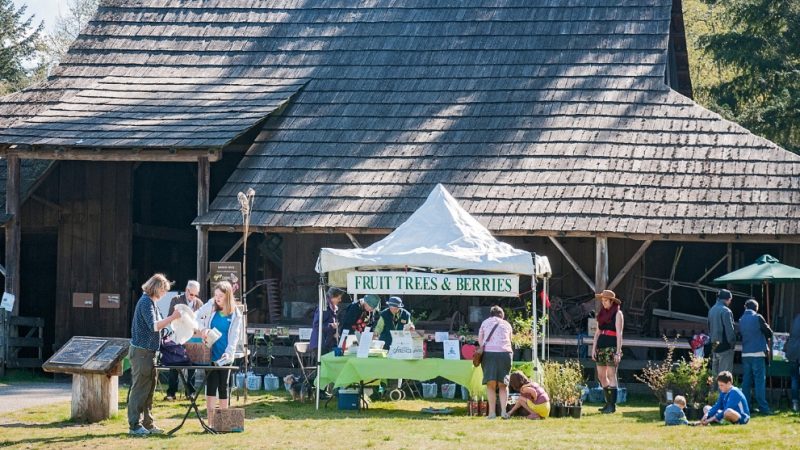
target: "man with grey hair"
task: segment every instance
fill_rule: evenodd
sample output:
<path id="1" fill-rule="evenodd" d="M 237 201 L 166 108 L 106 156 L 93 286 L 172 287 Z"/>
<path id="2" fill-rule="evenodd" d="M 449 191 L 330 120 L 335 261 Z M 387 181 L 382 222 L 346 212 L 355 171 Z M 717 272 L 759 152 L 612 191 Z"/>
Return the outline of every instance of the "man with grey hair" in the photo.
<path id="1" fill-rule="evenodd" d="M 191 307 L 194 312 L 203 307 L 203 302 L 199 297 L 200 285 L 198 281 L 190 279 L 187 283 L 184 294 L 173 297 L 170 303 L 169 310 L 170 315 L 174 312 L 176 305 L 182 304 Z M 174 401 L 178 386 L 178 374 L 177 370 L 173 369 L 169 371 L 168 380 L 168 387 L 164 400 L 169 401 Z M 188 370 L 187 376 L 187 380 L 189 384 L 188 388 L 190 392 L 194 392 L 194 380 L 195 370 Z"/>
<path id="2" fill-rule="evenodd" d="M 732 300 L 732 293 L 728 290 L 722 289 L 718 292 L 716 304 L 709 311 L 708 316 L 708 320 L 710 339 L 712 346 L 711 363 L 712 361 L 712 374 L 717 374 L 724 371 L 732 372 L 733 368 L 734 350 L 736 339 L 734 328 L 733 315 L 729 307 Z M 712 384 L 712 388 L 716 390 L 716 385 Z"/>

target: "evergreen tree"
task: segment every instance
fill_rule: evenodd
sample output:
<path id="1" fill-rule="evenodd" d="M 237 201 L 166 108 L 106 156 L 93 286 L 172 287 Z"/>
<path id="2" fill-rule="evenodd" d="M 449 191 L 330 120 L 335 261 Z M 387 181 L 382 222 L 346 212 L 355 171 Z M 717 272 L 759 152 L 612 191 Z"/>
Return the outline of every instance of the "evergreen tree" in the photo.
<path id="1" fill-rule="evenodd" d="M 722 21 L 716 29 L 698 38 L 699 46 L 712 57 L 722 70 L 730 74 L 709 87 L 708 97 L 713 104 L 708 106 L 730 119 L 794 152 L 800 152 L 800 0 L 702 0 L 716 10 L 714 15 Z"/>
<path id="2" fill-rule="evenodd" d="M 17 9 L 11 0 L 0 0 L 0 94 L 2 94 L 20 89 L 25 86 L 32 71 L 25 68 L 25 63 L 34 59 L 40 47 L 40 38 L 43 28 L 41 21 L 38 26 L 34 26 L 34 16 L 25 17 L 26 6 L 22 6 Z"/>

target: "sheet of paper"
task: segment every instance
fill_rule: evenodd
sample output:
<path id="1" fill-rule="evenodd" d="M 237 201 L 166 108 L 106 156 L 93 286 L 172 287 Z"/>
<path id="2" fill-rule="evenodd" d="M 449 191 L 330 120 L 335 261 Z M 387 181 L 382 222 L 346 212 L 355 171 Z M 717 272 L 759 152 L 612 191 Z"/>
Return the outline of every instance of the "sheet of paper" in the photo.
<path id="1" fill-rule="evenodd" d="M 12 312 L 15 301 L 15 296 L 12 294 L 5 292 L 2 297 L 2 301 L 0 303 L 0 307 L 7 310 L 8 312 Z"/>
<path id="2" fill-rule="evenodd" d="M 435 332 L 435 342 L 444 342 L 448 340 L 449 338 L 449 333 L 447 332 L 437 332 L 439 331 Z"/>
<path id="3" fill-rule="evenodd" d="M 357 357 L 360 358 L 369 358 L 369 352 L 371 345 L 373 333 L 370 331 L 366 331 L 361 333 L 361 338 L 360 336 Z"/>
<path id="4" fill-rule="evenodd" d="M 299 328 L 299 339 L 302 340 L 311 340 L 312 328 Z"/>
<path id="5" fill-rule="evenodd" d="M 460 342 L 457 340 L 446 340 L 443 342 L 444 354 L 444 359 L 449 360 L 460 360 Z"/>

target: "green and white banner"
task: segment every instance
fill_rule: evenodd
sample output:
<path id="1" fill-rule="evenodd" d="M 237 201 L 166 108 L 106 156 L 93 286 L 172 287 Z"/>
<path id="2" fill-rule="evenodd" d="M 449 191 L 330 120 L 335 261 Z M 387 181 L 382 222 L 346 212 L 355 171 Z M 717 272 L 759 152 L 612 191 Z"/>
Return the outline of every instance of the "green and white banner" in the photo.
<path id="1" fill-rule="evenodd" d="M 348 272 L 347 277 L 347 291 L 351 294 L 396 294 L 419 295 L 495 296 L 502 297 L 516 297 L 519 293 L 519 276 L 514 274 L 502 275 L 463 275 L 410 272 Z"/>

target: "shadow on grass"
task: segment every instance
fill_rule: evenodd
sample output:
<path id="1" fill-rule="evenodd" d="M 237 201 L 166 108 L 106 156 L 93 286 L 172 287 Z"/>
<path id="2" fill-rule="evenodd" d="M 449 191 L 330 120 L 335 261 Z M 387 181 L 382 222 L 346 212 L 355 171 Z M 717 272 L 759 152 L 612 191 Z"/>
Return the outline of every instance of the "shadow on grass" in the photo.
<path id="1" fill-rule="evenodd" d="M 623 411 L 621 415 L 625 418 L 630 418 L 634 419 L 638 422 L 643 423 L 663 423 L 663 421 L 660 417 L 659 412 L 657 408 L 653 410 Z"/>
<path id="2" fill-rule="evenodd" d="M 28 428 L 37 429 L 60 428 L 75 427 L 80 426 L 85 424 L 74 422 L 68 419 L 47 423 L 21 423 L 23 422 L 6 423 L 0 424 L 0 430 L 7 428 Z"/>
<path id="3" fill-rule="evenodd" d="M 34 445 L 38 446 L 43 444 L 47 445 L 62 444 L 77 442 L 81 442 L 90 443 L 93 439 L 113 438 L 111 437 L 123 438 L 128 437 L 127 433 L 110 433 L 106 434 L 80 434 L 72 436 L 35 437 L 16 440 L 0 440 L 0 447 L 16 445 Z"/>

